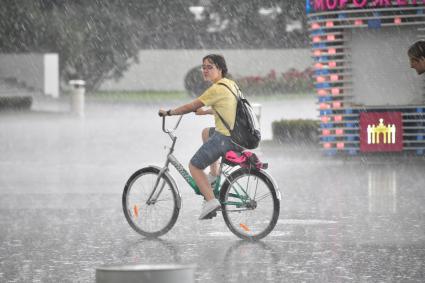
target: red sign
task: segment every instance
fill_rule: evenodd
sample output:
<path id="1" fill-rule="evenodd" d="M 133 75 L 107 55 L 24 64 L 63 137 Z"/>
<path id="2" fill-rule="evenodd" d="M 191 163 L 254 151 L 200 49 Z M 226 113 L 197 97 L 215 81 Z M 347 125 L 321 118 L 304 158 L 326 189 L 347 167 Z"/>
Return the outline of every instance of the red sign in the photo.
<path id="1" fill-rule="evenodd" d="M 360 115 L 360 152 L 380 152 L 403 151 L 403 135 L 402 112 L 362 112 Z"/>

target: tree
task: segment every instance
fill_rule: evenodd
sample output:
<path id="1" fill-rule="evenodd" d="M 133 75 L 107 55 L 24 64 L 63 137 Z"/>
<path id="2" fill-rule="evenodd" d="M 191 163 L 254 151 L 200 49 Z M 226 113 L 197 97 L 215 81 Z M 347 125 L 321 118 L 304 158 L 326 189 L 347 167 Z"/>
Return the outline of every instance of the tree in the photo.
<path id="1" fill-rule="evenodd" d="M 59 53 L 60 61 L 60 76 L 65 83 L 70 79 L 80 78 L 86 80 L 88 90 L 96 89 L 105 79 L 119 78 L 132 62 L 138 60 L 137 56 L 139 49 L 148 48 L 285 48 L 307 46 L 307 33 L 286 33 L 285 28 L 287 17 L 300 18 L 305 22 L 304 1 L 294 0 L 250 0 L 246 1 L 230 0 L 201 1 L 195 0 L 110 0 L 106 1 L 100 0 L 2 0 L 2 9 L 0 9 L 0 52 L 38 52 L 42 53 L 51 52 Z M 188 7 L 203 4 L 206 12 L 203 20 L 196 20 Z M 263 8 L 279 7 L 282 12 L 272 16 L 260 15 L 259 10 Z"/>
<path id="2" fill-rule="evenodd" d="M 129 1 L 125 3 L 120 1 L 57 1 L 37 0 L 32 1 L 16 0 L 3 0 L 5 9 L 1 9 L 0 36 L 2 40 L 0 46 L 0 52 L 56 52 L 60 54 L 60 66 L 61 78 L 66 81 L 75 78 L 80 78 L 86 80 L 88 89 L 94 89 L 106 78 L 118 78 L 129 65 L 131 60 L 137 60 L 137 54 L 140 48 L 140 39 L 143 32 L 143 26 L 142 17 L 134 12 L 143 10 L 143 4 L 151 2 L 147 1 Z"/>

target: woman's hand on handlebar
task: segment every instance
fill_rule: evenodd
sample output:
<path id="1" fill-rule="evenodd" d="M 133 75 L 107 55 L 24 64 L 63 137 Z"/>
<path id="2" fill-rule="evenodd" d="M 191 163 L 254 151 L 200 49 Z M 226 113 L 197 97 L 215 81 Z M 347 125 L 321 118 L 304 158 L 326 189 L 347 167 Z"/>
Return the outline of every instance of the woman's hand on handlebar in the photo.
<path id="1" fill-rule="evenodd" d="M 169 112 L 171 111 L 169 110 L 160 109 L 158 113 L 158 114 L 160 117 L 169 116 L 170 114 Z"/>
<path id="2" fill-rule="evenodd" d="M 161 117 L 176 115 L 183 115 L 188 113 L 195 112 L 196 110 L 205 105 L 198 99 L 196 99 L 191 102 L 183 105 L 172 110 L 165 111 L 164 109 L 160 109 L 158 113 Z"/>

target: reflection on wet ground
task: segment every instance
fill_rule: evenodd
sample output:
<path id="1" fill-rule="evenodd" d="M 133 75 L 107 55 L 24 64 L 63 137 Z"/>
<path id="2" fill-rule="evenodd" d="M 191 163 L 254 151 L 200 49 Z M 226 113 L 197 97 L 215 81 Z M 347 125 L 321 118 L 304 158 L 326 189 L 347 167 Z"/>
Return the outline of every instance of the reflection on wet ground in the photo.
<path id="1" fill-rule="evenodd" d="M 423 223 L 413 216 L 376 216 L 356 217 L 346 214 L 339 216 L 329 215 L 326 219 L 299 214 L 297 218 L 288 219 L 283 215 L 274 232 L 263 241 L 256 243 L 237 240 L 224 226 L 221 219 L 204 222 L 194 221 L 194 214 L 186 212 L 182 214 L 176 227 L 159 240 L 141 238 L 128 227 L 119 208 L 115 209 L 100 204 L 95 209 L 27 209 L 18 207 L 1 211 L 1 269 L 0 280 L 9 282 L 93 282 L 95 267 L 106 264 L 119 264 L 192 263 L 197 264 L 196 277 L 198 282 L 294 282 L 306 281 L 323 282 L 340 282 L 344 281 L 365 282 L 423 281 L 424 275 L 424 260 L 425 256 Z"/>
<path id="2" fill-rule="evenodd" d="M 262 159 L 270 163 L 269 171 L 276 179 L 282 194 L 281 215 L 275 230 L 263 241 L 255 243 L 238 240 L 226 227 L 221 217 L 206 221 L 197 221 L 202 200 L 192 193 L 179 176 L 174 174 L 183 197 L 183 207 L 176 225 L 169 233 L 159 239 L 146 239 L 136 234 L 128 225 L 121 210 L 121 191 L 126 180 L 134 170 L 146 164 L 163 164 L 163 145 L 168 143 L 159 130 L 159 126 L 149 118 L 152 106 L 122 106 L 89 112 L 84 122 L 68 117 L 49 117 L 27 114 L 1 116 L 0 137 L 0 282 L 94 282 L 95 267 L 107 264 L 195 263 L 197 267 L 195 275 L 198 282 L 423 282 L 425 277 L 425 220 L 424 160 L 419 157 L 374 159 L 325 157 L 314 147 L 290 147 L 286 145 L 264 145 L 258 152 Z M 201 140 L 193 139 L 194 133 L 199 133 L 205 120 L 195 121 L 188 118 L 184 121 L 176 154 L 185 165 Z"/>

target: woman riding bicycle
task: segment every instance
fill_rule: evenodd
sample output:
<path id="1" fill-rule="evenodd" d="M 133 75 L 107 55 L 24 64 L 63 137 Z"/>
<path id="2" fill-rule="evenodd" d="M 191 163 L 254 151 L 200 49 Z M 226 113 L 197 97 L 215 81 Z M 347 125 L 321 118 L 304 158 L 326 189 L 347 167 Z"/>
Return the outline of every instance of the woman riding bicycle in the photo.
<path id="1" fill-rule="evenodd" d="M 213 83 L 201 96 L 191 102 L 176 108 L 167 110 L 159 109 L 159 116 L 165 116 L 180 115 L 192 112 L 196 112 L 197 115 L 214 114 L 215 128 L 207 128 L 202 131 L 202 138 L 204 143 L 195 154 L 190 161 L 189 168 L 190 172 L 206 201 L 203 206 L 199 219 L 207 219 L 209 215 L 220 208 L 220 203 L 215 197 L 210 183 L 218 173 L 218 159 L 225 154 L 228 150 L 241 151 L 240 147 L 232 143 L 229 132 L 216 112 L 218 112 L 228 125 L 233 128 L 235 120 L 237 102 L 235 97 L 227 87 L 236 93 L 236 83 L 226 77 L 227 73 L 227 68 L 225 60 L 223 56 L 215 54 L 211 54 L 204 57 L 202 61 L 202 71 L 204 79 Z M 204 169 L 210 165 L 209 179 L 204 172 Z M 201 108 L 209 105 L 211 109 L 205 110 Z M 218 83 L 226 84 L 225 86 Z"/>

